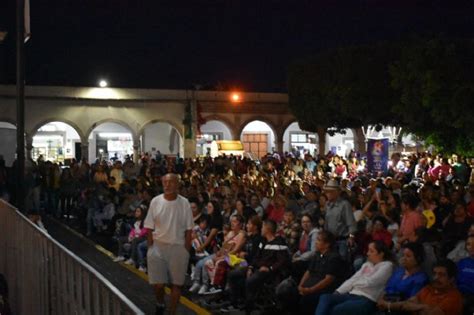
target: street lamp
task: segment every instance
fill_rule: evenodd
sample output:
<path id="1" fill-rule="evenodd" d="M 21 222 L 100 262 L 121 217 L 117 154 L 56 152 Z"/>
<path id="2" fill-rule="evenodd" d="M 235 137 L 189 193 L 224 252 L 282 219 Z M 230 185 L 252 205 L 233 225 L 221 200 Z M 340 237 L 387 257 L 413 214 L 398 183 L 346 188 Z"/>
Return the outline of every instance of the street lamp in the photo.
<path id="1" fill-rule="evenodd" d="M 231 94 L 231 101 L 235 103 L 239 102 L 241 101 L 241 97 L 239 93 L 235 92 Z"/>
<path id="2" fill-rule="evenodd" d="M 103 80 L 102 79 L 99 83 L 99 86 L 102 88 L 104 88 L 108 86 L 108 85 L 107 81 Z"/>

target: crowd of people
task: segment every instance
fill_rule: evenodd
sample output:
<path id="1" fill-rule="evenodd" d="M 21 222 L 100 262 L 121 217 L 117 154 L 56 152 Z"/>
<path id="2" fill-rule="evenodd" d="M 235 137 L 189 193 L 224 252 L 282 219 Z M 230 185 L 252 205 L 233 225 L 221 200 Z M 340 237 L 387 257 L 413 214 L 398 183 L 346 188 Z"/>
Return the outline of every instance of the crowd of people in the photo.
<path id="1" fill-rule="evenodd" d="M 386 172 L 374 174 L 368 171 L 364 160 L 354 151 L 346 158 L 331 154 L 320 156 L 285 154 L 270 154 L 258 161 L 232 156 L 213 158 L 183 159 L 143 156 L 137 164 L 130 159 L 119 161 L 73 162 L 67 167 L 41 159 L 30 163 L 27 174 L 27 209 L 31 214 L 49 215 L 66 220 L 76 216 L 83 222 L 88 235 L 109 232 L 117 243 L 117 261 L 123 261 L 147 273 L 147 229 L 145 219 L 152 200 L 163 191 L 162 178 L 166 173 L 178 174 L 180 195 L 188 199 L 194 222 L 188 270 L 191 280 L 188 290 L 194 296 L 214 296 L 206 301 L 204 306 L 226 312 L 237 310 L 253 311 L 271 300 L 284 312 L 299 314 L 379 314 L 417 312 L 424 314 L 472 314 L 474 296 L 474 173 L 468 160 L 459 156 L 445 156 L 426 153 L 392 154 Z M 0 193 L 8 200 L 8 175 L 0 164 Z"/>

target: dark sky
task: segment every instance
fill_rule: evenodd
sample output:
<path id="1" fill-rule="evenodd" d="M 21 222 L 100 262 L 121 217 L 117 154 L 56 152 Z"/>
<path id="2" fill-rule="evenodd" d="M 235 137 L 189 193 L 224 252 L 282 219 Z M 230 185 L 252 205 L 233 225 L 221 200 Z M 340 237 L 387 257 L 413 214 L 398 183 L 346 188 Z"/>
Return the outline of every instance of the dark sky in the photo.
<path id="1" fill-rule="evenodd" d="M 336 0 L 316 1 L 257 1 L 208 0 L 204 1 L 114 0 L 31 0 L 32 39 L 27 44 L 27 65 L 26 76 L 28 84 L 89 86 L 97 84 L 99 78 L 105 77 L 113 87 L 188 88 L 197 83 L 212 90 L 218 83 L 228 88 L 238 88 L 245 91 L 285 91 L 287 66 L 291 60 L 323 50 L 346 45 L 402 38 L 416 34 L 444 34 L 455 37 L 474 37 L 474 1 L 389 1 L 363 0 L 341 1 Z M 7 81 L 14 83 L 14 37 L 9 37 L 3 47 L 2 57 L 7 65 Z M 12 21 L 14 0 L 5 0 L 11 3 L 0 17 L 0 26 L 8 28 Z"/>

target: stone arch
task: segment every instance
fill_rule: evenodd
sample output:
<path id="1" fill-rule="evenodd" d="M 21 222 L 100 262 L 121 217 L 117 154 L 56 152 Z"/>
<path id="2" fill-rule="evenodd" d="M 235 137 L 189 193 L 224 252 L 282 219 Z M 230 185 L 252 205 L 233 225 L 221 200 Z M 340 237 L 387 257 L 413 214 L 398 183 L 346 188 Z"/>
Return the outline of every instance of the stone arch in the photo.
<path id="1" fill-rule="evenodd" d="M 356 149 L 357 144 L 356 141 L 356 134 L 355 136 L 356 130 L 353 128 L 342 128 L 346 133 L 338 132 L 331 135 L 326 128 L 325 132 L 325 150 L 326 152 L 332 149 L 337 151 L 333 153 L 346 157 L 351 149 Z"/>
<path id="2" fill-rule="evenodd" d="M 234 139 L 237 137 L 235 125 L 232 121 L 224 116 L 215 114 L 211 114 L 203 117 L 206 121 L 218 121 L 226 125 L 229 130 L 231 134 L 231 138 Z"/>
<path id="3" fill-rule="evenodd" d="M 278 137 L 279 133 L 278 133 L 276 128 L 275 127 L 275 123 L 268 119 L 263 116 L 252 116 L 252 117 L 246 120 L 242 123 L 239 125 L 238 130 L 237 136 L 240 138 L 244 128 L 250 123 L 254 121 L 261 121 L 267 124 L 271 129 L 276 137 Z"/>
<path id="4" fill-rule="evenodd" d="M 139 142 L 139 138 L 137 137 L 136 130 L 132 128 L 129 124 L 119 119 L 111 118 L 106 118 L 93 123 L 88 129 L 85 135 L 85 143 L 87 143 L 87 149 L 84 145 L 83 151 L 87 151 L 88 159 L 90 162 L 99 157 L 101 158 L 101 149 L 95 144 L 96 139 L 94 139 L 93 135 L 93 131 L 97 128 L 104 124 L 115 124 L 125 129 L 127 133 L 131 134 L 131 140 L 130 145 L 134 148 L 125 149 L 120 153 L 131 152 L 126 154 L 130 154 L 133 149 L 134 159 L 135 161 L 138 156 L 137 151 L 135 150 Z M 102 149 L 109 154 L 108 150 Z M 92 142 L 95 145 L 90 146 Z"/>
<path id="5" fill-rule="evenodd" d="M 277 139 L 281 140 L 279 141 L 284 141 L 284 135 L 289 126 L 293 124 L 293 123 L 297 123 L 299 122 L 295 119 L 291 119 L 291 120 L 286 121 L 282 126 L 280 130 L 277 130 L 280 132 L 276 135 L 277 137 Z"/>
<path id="6" fill-rule="evenodd" d="M 14 126 L 15 126 L 16 129 L 17 126 L 16 121 L 14 119 L 8 118 L 5 117 L 5 118 L 0 117 L 0 122 L 8 123 Z"/>
<path id="7" fill-rule="evenodd" d="M 166 123 L 170 125 L 177 131 L 180 136 L 180 137 L 184 139 L 183 130 L 183 126 L 182 126 L 175 122 L 170 120 L 164 119 L 152 119 L 143 124 L 140 128 L 139 133 L 138 131 L 138 136 L 142 135 L 144 132 L 146 127 L 153 124 L 158 123 Z"/>
<path id="8" fill-rule="evenodd" d="M 129 130 L 132 135 L 132 138 L 134 142 L 138 137 L 135 131 L 130 125 L 123 121 L 118 119 L 111 118 L 107 118 L 93 123 L 88 129 L 86 133 L 84 135 L 87 142 L 91 134 L 94 129 L 102 124 L 107 123 L 115 123 Z"/>
<path id="9" fill-rule="evenodd" d="M 84 134 L 81 128 L 78 127 L 77 124 L 67 119 L 66 119 L 54 117 L 53 118 L 49 118 L 38 123 L 34 125 L 34 127 L 27 133 L 32 137 L 33 137 L 41 127 L 49 123 L 54 122 L 61 122 L 69 125 L 77 132 L 82 142 L 83 140 L 88 138 L 84 138 Z"/>
<path id="10" fill-rule="evenodd" d="M 3 157 L 7 166 L 11 166 L 16 157 L 17 141 L 17 130 L 15 122 L 7 118 L 1 118 L 0 123 L 2 124 L 2 128 L 0 128 L 0 139 L 2 139 L 2 144 L 0 147 L 0 153 Z M 25 140 L 25 147 L 27 144 Z M 25 137 L 26 139 L 26 132 Z"/>
<path id="11" fill-rule="evenodd" d="M 257 144 L 258 150 L 255 146 L 254 140 L 247 141 L 243 135 L 245 127 L 254 122 L 262 122 L 271 130 L 271 134 L 267 140 L 267 145 L 266 149 L 269 153 L 273 147 L 276 151 L 281 152 L 282 150 L 282 141 L 278 137 L 278 133 L 274 123 L 264 117 L 260 116 L 255 116 L 248 119 L 242 123 L 239 128 L 238 138 L 242 141 L 244 146 L 244 150 L 248 152 L 252 152 L 252 154 L 257 154 L 256 158 L 260 158 L 263 152 L 259 144 Z M 260 140 L 256 141 L 259 142 Z M 254 149 L 251 148 L 254 147 Z"/>
<path id="12" fill-rule="evenodd" d="M 285 123 L 284 123 L 282 127 L 283 131 L 283 132 L 287 130 L 286 129 L 292 124 L 295 123 L 299 123 L 298 120 L 294 119 L 290 119 L 292 120 L 289 120 Z"/>
<path id="13" fill-rule="evenodd" d="M 75 154 L 81 154 L 76 149 L 77 144 L 82 145 L 83 137 L 83 131 L 74 122 L 64 119 L 52 117 L 35 124 L 27 137 L 27 150 L 33 159 L 35 159 L 42 154 L 45 159 L 58 162 L 59 161 L 65 161 L 68 159 L 79 157 Z M 54 129 L 45 130 L 47 125 L 54 126 Z"/>
<path id="14" fill-rule="evenodd" d="M 152 119 L 143 124 L 139 131 L 138 135 L 140 140 L 140 152 L 148 152 L 152 146 L 163 153 L 169 150 L 169 152 L 164 154 L 174 154 L 175 152 L 181 156 L 184 156 L 185 144 L 184 130 L 184 126 L 172 120 L 162 119 Z M 157 142 L 153 143 L 150 148 L 150 139 L 145 135 L 147 128 L 151 127 L 156 124 L 165 124 L 170 126 L 177 134 L 178 138 L 174 137 L 177 136 L 170 133 L 170 137 L 173 137 L 168 140 L 168 144 L 164 150 L 163 143 Z M 174 146 L 175 143 L 178 146 Z"/>
<path id="15" fill-rule="evenodd" d="M 321 141 L 320 137 L 317 131 L 313 132 L 304 130 L 300 127 L 298 120 L 294 120 L 288 124 L 284 125 L 282 137 L 284 151 L 291 151 L 296 143 L 302 153 L 301 148 L 302 146 L 304 151 L 305 150 L 309 151 L 311 154 L 315 151 L 313 150 L 320 151 L 319 144 Z M 303 138 L 298 136 L 293 142 L 292 135 L 296 133 L 299 134 L 303 134 L 307 135 Z M 314 142 L 310 141 L 314 138 Z"/>

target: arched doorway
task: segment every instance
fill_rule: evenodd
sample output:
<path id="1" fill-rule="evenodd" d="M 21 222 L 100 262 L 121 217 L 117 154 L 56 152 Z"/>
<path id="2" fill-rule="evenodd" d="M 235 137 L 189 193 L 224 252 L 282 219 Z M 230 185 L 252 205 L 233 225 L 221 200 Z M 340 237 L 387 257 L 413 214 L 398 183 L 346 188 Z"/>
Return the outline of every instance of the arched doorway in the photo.
<path id="1" fill-rule="evenodd" d="M 0 155 L 2 155 L 5 161 L 5 166 L 11 166 L 16 156 L 16 127 L 14 124 L 7 122 L 0 122 L 0 137 L 2 144 L 0 147 Z"/>
<path id="2" fill-rule="evenodd" d="M 68 164 L 70 160 L 74 158 L 76 159 L 81 157 L 81 139 L 79 133 L 70 125 L 66 123 L 58 121 L 54 121 L 45 124 L 38 128 L 32 139 L 33 140 L 32 144 L 33 148 L 32 153 L 32 159 L 37 160 L 41 155 L 46 160 L 54 162 L 59 162 Z"/>
<path id="3" fill-rule="evenodd" d="M 197 136 L 196 141 L 196 155 L 205 155 L 210 147 L 211 142 L 215 140 L 233 140 L 232 134 L 230 128 L 224 123 L 218 120 L 210 120 L 203 124 L 200 128 L 201 134 Z"/>
<path id="4" fill-rule="evenodd" d="M 146 125 L 143 129 L 141 135 L 142 151 L 148 153 L 153 156 L 157 155 L 159 153 L 164 155 L 179 156 L 183 157 L 184 153 L 184 142 L 178 130 L 172 125 L 166 122 L 156 122 Z"/>
<path id="5" fill-rule="evenodd" d="M 347 128 L 341 133 L 337 133 L 332 136 L 328 133 L 326 133 L 326 154 L 329 150 L 334 154 L 344 157 L 346 157 L 350 154 L 348 153 L 355 148 L 354 139 L 354 134 L 352 129 Z"/>
<path id="6" fill-rule="evenodd" d="M 270 125 L 262 121 L 258 120 L 254 120 L 246 124 L 241 133 L 240 138 L 243 144 L 245 151 L 250 153 L 256 158 L 260 158 L 264 156 L 269 152 L 272 152 L 275 147 L 275 133 Z"/>
<path id="7" fill-rule="evenodd" d="M 95 161 L 96 159 L 103 160 L 117 159 L 122 161 L 133 154 L 133 134 L 128 128 L 118 123 L 112 122 L 106 122 L 98 125 L 90 132 L 88 140 L 89 144 L 89 161 Z"/>
<path id="8" fill-rule="evenodd" d="M 319 138 L 317 133 L 313 133 L 304 131 L 300 129 L 298 122 L 294 122 L 288 126 L 285 131 L 283 137 L 284 144 L 283 145 L 283 151 L 288 152 L 296 150 L 302 154 L 308 153 L 316 156 L 315 151 L 319 150 L 318 149 Z"/>

